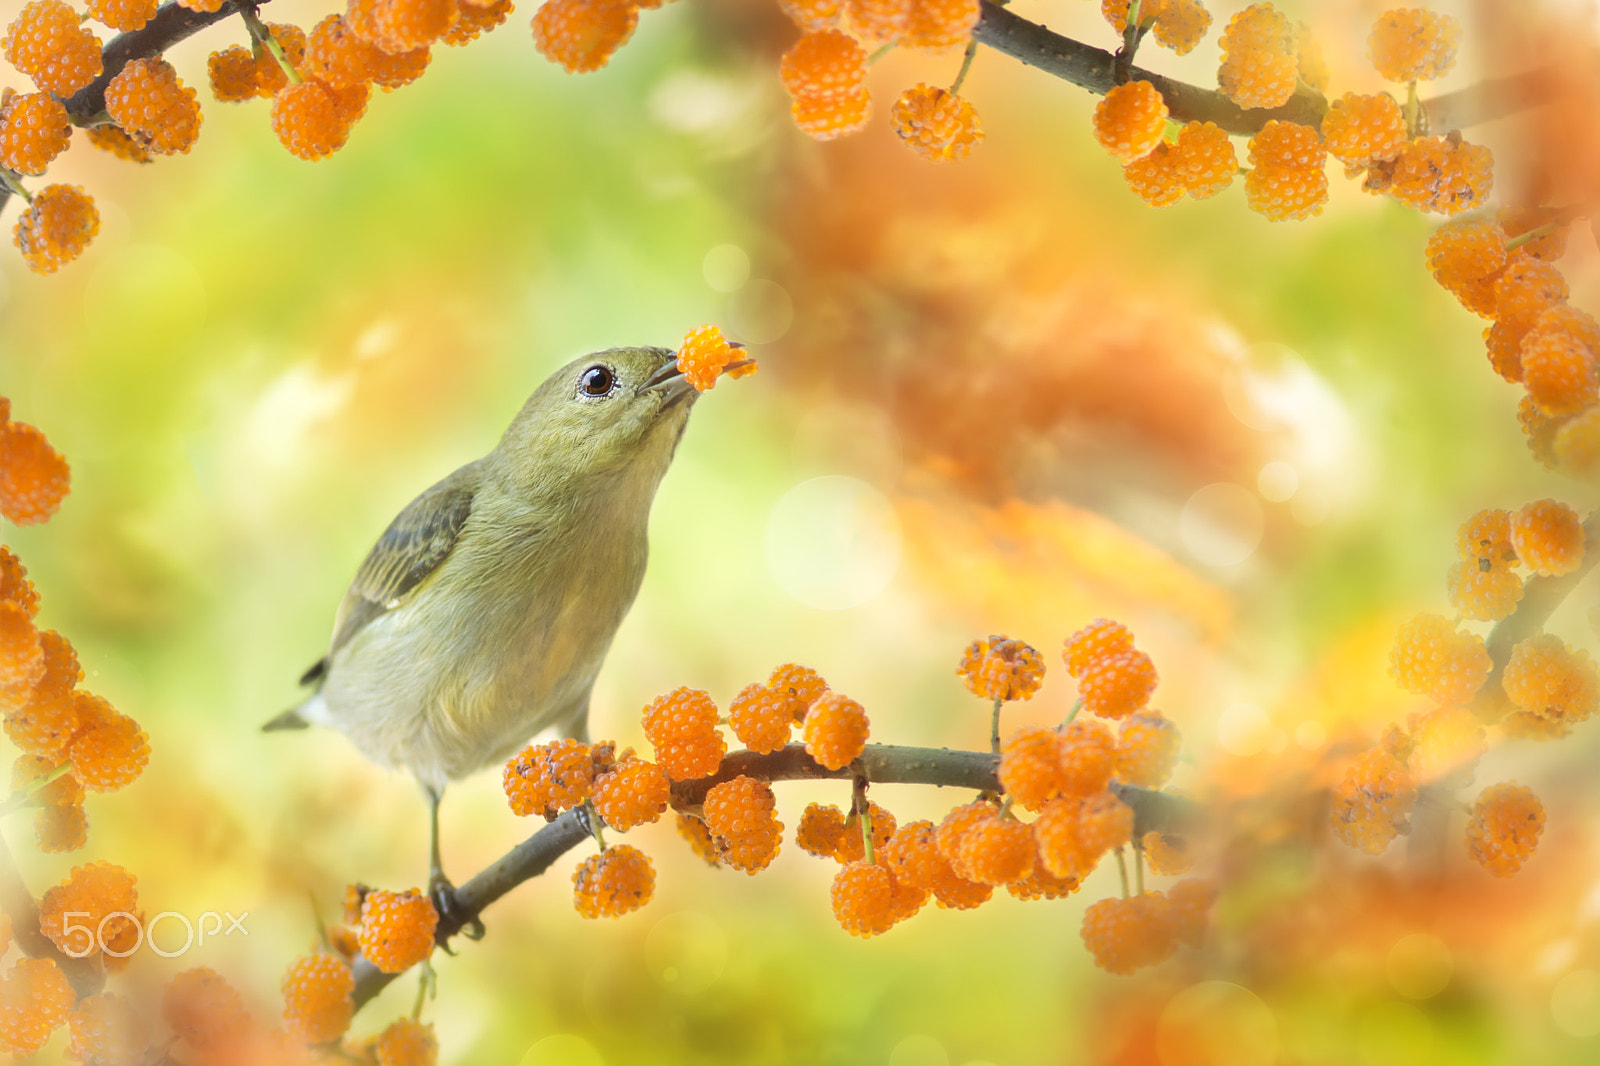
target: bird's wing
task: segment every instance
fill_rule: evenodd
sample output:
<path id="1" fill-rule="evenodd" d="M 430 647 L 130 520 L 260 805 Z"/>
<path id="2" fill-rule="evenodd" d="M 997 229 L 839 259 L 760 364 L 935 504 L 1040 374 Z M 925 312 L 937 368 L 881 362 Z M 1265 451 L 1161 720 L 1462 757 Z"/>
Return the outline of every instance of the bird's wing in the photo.
<path id="1" fill-rule="evenodd" d="M 308 685 L 322 680 L 332 656 L 370 622 L 397 606 L 449 557 L 471 512 L 479 480 L 480 461 L 465 465 L 418 496 L 396 516 L 366 557 L 340 605 L 328 654 L 302 675 L 301 684 Z"/>

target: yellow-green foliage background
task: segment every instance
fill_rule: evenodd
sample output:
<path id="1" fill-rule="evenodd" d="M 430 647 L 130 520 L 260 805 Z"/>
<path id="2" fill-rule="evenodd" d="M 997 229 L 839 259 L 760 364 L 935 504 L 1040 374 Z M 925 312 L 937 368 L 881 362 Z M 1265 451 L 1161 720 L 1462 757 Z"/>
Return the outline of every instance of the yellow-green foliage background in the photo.
<path id="1" fill-rule="evenodd" d="M 755 279 L 805 271 L 784 236 L 805 225 L 782 194 L 844 149 L 808 142 L 788 124 L 766 20 L 690 0 L 644 14 L 638 36 L 603 73 L 568 77 L 534 53 L 524 11 L 469 49 L 440 49 L 421 83 L 376 99 L 345 150 L 314 166 L 290 158 L 270 135 L 266 103 L 206 106 L 203 135 L 191 154 L 136 168 L 77 145 L 51 172 L 96 196 L 103 231 L 80 263 L 42 279 L 0 254 L 0 391 L 72 461 L 73 494 L 48 526 L 5 530 L 44 594 L 41 622 L 76 642 L 92 688 L 144 723 L 154 750 L 147 773 L 125 793 L 89 799 L 90 845 L 73 856 L 38 856 L 24 817 L 3 829 L 36 891 L 90 857 L 130 866 L 148 912 L 248 911 L 249 931 L 165 962 L 144 951 L 126 981 L 149 986 L 181 965 L 214 965 L 275 1011 L 277 974 L 315 939 L 313 910 L 331 922 L 348 881 L 407 888 L 425 877 L 425 807 L 407 779 L 369 767 L 333 733 L 259 736 L 258 724 L 297 699 L 294 677 L 321 652 L 343 585 L 386 520 L 420 488 L 491 446 L 525 394 L 566 358 L 610 344 L 674 343 L 690 326 L 739 318 L 702 270 L 707 251 L 729 243 L 749 253 Z M 1420 250 L 1432 223 L 1340 181 L 1322 219 L 1274 225 L 1246 211 L 1241 190 L 1157 212 L 1136 201 L 1087 131 L 1092 96 L 985 52 L 968 83 L 990 137 L 970 162 L 919 171 L 917 196 L 972 206 L 967 169 L 1024 213 L 1047 206 L 1076 238 L 1055 251 L 1062 273 L 1208 318 L 1237 341 L 1236 376 L 1287 346 L 1314 372 L 1327 406 L 1293 414 L 1334 446 L 1324 518 L 1303 523 L 1287 503 L 1262 501 L 1269 537 L 1246 563 L 1214 568 L 1185 555 L 1170 488 L 1110 516 L 1129 544 L 1150 542 L 1229 619 L 1206 639 L 1154 597 L 1023 582 L 1032 597 L 981 611 L 982 594 L 906 562 L 882 596 L 840 612 L 806 607 L 774 577 L 764 545 L 773 504 L 807 477 L 869 470 L 889 499 L 915 497 L 919 459 L 878 437 L 828 429 L 828 416 L 886 404 L 879 351 L 835 353 L 826 389 L 798 384 L 799 347 L 756 348 L 765 372 L 703 397 L 653 514 L 651 571 L 595 691 L 594 733 L 641 745 L 638 709 L 679 683 L 728 697 L 784 660 L 807 662 L 868 707 L 877 739 L 972 748 L 986 743 L 986 710 L 953 676 L 969 639 L 1008 630 L 1046 650 L 1046 689 L 1016 720 L 1049 721 L 1072 703 L 1058 641 L 1097 612 L 1128 616 L 1163 673 L 1158 700 L 1188 737 L 1185 787 L 1203 791 L 1218 753 L 1218 720 L 1240 702 L 1265 707 L 1278 746 L 1313 716 L 1328 738 L 1428 708 L 1387 687 L 1386 634 L 1414 609 L 1440 610 L 1455 525 L 1472 510 L 1557 494 L 1586 510 L 1589 495 L 1538 470 L 1522 447 L 1512 392 L 1484 365 L 1475 321 L 1428 279 Z M 1115 1005 L 1150 985 L 1096 971 L 1077 940 L 1083 907 L 1117 889 L 1109 868 L 1060 904 L 997 900 L 976 913 L 929 911 L 877 941 L 851 940 L 832 924 L 826 892 L 833 868 L 792 846 L 760 877 L 705 868 L 663 823 L 628 834 L 658 865 L 656 899 L 622 921 L 584 922 L 569 907 L 571 857 L 488 912 L 489 937 L 439 961 L 439 998 L 430 1008 L 448 1063 L 748 1063 L 1037 1064 L 1097 1061 Z M 1596 966 L 1592 907 L 1580 909 L 1595 875 L 1592 728 L 1559 745 L 1497 749 L 1478 781 L 1515 776 L 1546 796 L 1555 847 L 1534 860 L 1559 910 L 1507 946 L 1457 949 L 1449 987 L 1415 1002 L 1386 983 L 1383 952 L 1350 955 L 1257 989 L 1276 1016 L 1276 1038 L 1235 1042 L 1240 1062 L 1389 1063 L 1591 1062 L 1600 1045 L 1552 1022 L 1550 992 L 1566 971 Z M 461 879 L 534 828 L 506 811 L 492 771 L 453 790 L 445 806 L 446 863 Z M 1225 927 L 1244 930 L 1263 899 L 1306 891 L 1321 868 L 1313 851 L 1285 847 L 1222 908 Z M 1325 33 L 1336 77 L 1360 78 L 1361 43 L 1377 4 L 1298 4 Z M 874 68 L 877 116 L 865 137 L 897 152 L 886 118 L 893 92 L 917 79 L 948 80 L 959 58 L 893 55 Z M 1029 4 L 1025 13 L 1111 46 L 1092 4 Z M 1241 979 L 1244 949 L 1222 945 L 1157 980 Z M 938 816 L 962 797 L 890 786 L 874 792 L 903 819 Z M 205 52 L 245 38 L 227 22 L 171 54 L 185 80 L 202 83 Z M 845 785 L 783 785 L 780 817 L 792 829 L 809 799 L 848 802 Z M 1227 477 L 1254 493 L 1256 469 L 1295 435 L 1240 429 L 1260 455 Z M 410 1006 L 409 976 L 357 1018 L 356 1032 L 374 1031 Z M 1588 648 L 1589 581 L 1553 626 Z M 1566 265 L 1579 303 L 1593 294 L 1592 248 L 1577 240 Z M 1206 80 L 1212 42 L 1183 61 L 1152 50 L 1150 65 Z M 1119 475 L 1065 454 L 1053 459 L 1079 483 L 1115 487 Z M 274 0 L 264 16 L 312 24 L 324 4 Z M 1128 404 L 1162 398 L 1162 378 L 1128 375 Z M 1064 500 L 1092 513 L 1095 494 Z"/>

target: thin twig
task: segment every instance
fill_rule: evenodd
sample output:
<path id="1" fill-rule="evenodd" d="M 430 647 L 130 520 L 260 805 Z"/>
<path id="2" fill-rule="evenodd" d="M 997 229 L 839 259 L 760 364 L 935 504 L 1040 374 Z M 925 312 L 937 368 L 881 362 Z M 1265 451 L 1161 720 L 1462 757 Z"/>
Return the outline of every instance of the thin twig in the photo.
<path id="1" fill-rule="evenodd" d="M 961 89 L 971 69 L 977 50 L 978 43 L 975 39 L 969 41 L 965 50 L 961 66 L 948 91 L 951 96 L 959 95 Z"/>

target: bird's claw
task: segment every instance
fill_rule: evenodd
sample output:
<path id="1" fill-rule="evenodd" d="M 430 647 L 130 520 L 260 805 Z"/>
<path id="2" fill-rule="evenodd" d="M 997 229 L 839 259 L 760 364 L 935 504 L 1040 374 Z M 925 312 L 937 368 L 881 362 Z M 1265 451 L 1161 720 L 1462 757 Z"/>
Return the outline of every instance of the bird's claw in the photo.
<path id="1" fill-rule="evenodd" d="M 481 918 L 462 904 L 456 888 L 440 870 L 434 870 L 430 875 L 428 893 L 440 918 L 436 942 L 448 955 L 455 953 L 448 943 L 449 937 L 457 930 L 473 942 L 482 939 L 486 931 Z"/>

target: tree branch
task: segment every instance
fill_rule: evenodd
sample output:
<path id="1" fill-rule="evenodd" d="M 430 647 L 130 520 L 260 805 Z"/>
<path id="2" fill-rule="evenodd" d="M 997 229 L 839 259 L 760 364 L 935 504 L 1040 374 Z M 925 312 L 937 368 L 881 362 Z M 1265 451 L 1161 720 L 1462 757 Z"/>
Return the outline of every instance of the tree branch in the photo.
<path id="1" fill-rule="evenodd" d="M 79 999 L 98 993 L 104 985 L 106 975 L 94 957 L 74 958 L 65 954 L 41 929 L 38 905 L 16 867 L 8 846 L 0 837 L 0 910 L 11 919 L 12 934 L 22 952 L 29 957 L 51 959 L 64 972 Z"/>
<path id="2" fill-rule="evenodd" d="M 768 755 L 739 750 L 726 756 L 716 775 L 673 785 L 672 807 L 699 806 L 710 787 L 741 775 L 772 781 L 786 780 L 851 779 L 859 774 L 872 782 L 934 785 L 988 791 L 998 790 L 998 756 L 984 752 L 870 744 L 857 761 L 837 771 L 819 765 L 800 744 L 791 744 Z M 442 916 L 435 938 L 443 945 L 483 910 L 522 883 L 545 872 L 561 856 L 590 837 L 579 810 L 569 810 L 547 824 L 456 890 L 461 909 L 451 916 Z M 1176 796 L 1115 783 L 1111 789 L 1135 811 L 1135 833 L 1139 835 L 1154 829 L 1175 830 L 1192 823 L 1198 815 L 1192 802 Z M 386 974 L 359 957 L 354 964 L 356 983 L 353 999 L 358 1009 L 400 975 Z"/>
<path id="3" fill-rule="evenodd" d="M 105 90 L 110 81 L 131 61 L 163 54 L 168 48 L 213 24 L 236 14 L 243 6 L 256 7 L 270 0 L 259 0 L 244 6 L 238 0 L 228 0 L 215 12 L 195 12 L 170 0 L 160 6 L 155 16 L 141 29 L 120 34 L 104 46 L 102 53 L 103 71 L 94 81 L 63 102 L 74 124 L 98 124 L 93 120 L 105 110 Z"/>
<path id="4" fill-rule="evenodd" d="M 1514 75 L 1485 81 L 1422 102 L 1426 131 L 1441 133 L 1507 117 L 1519 111 L 1535 107 L 1550 100 L 1555 95 L 1555 85 L 1547 70 L 1533 70 Z"/>

